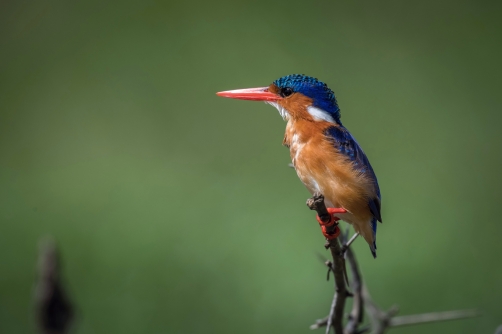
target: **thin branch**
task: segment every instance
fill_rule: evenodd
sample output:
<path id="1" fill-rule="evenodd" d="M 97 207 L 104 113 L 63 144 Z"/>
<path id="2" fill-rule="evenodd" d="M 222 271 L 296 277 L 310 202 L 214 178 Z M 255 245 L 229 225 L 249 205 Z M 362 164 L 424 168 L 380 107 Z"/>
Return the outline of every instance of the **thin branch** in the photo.
<path id="1" fill-rule="evenodd" d="M 326 317 L 321 319 L 317 319 L 316 322 L 309 327 L 312 330 L 318 329 L 326 326 L 328 321 L 329 316 Z"/>
<path id="2" fill-rule="evenodd" d="M 441 312 L 428 313 L 422 314 L 401 316 L 397 317 L 395 316 L 399 310 L 397 306 L 393 306 L 390 310 L 386 312 L 380 309 L 372 300 L 366 287 L 363 287 L 363 296 L 367 310 L 371 320 L 372 326 L 372 334 L 383 334 L 388 328 L 409 325 L 451 320 L 455 320 L 479 316 L 479 312 L 475 310 L 464 310 Z"/>
<path id="3" fill-rule="evenodd" d="M 346 326 L 344 332 L 346 334 L 360 334 L 365 333 L 370 330 L 368 327 L 361 329 L 358 328 L 363 320 L 363 305 L 364 303 L 362 295 L 362 277 L 353 251 L 349 248 L 347 248 L 346 256 L 351 268 L 352 276 L 352 283 L 353 291 L 352 295 L 354 299 L 352 309 Z M 328 325 L 328 323 L 330 316 L 317 320 L 309 329 L 317 329 Z M 347 244 L 343 242 L 347 239 L 348 229 L 347 234 L 342 236 L 342 243 Z M 327 261 L 327 266 L 331 268 L 331 261 Z M 332 303 L 332 309 L 334 304 Z"/>
<path id="4" fill-rule="evenodd" d="M 438 312 L 402 316 L 391 318 L 389 326 L 394 327 L 410 325 L 433 322 L 441 321 L 454 320 L 475 317 L 479 316 L 481 314 L 476 310 L 458 310 L 454 311 Z"/>
<path id="5" fill-rule="evenodd" d="M 351 248 L 347 247 L 346 256 L 349 263 L 351 269 L 352 275 L 351 285 L 353 290 L 353 303 L 351 312 L 349 315 L 349 320 L 345 328 L 345 334 L 351 334 L 362 333 L 358 329 L 359 325 L 363 322 L 363 316 L 364 302 L 362 294 L 362 289 L 363 285 L 362 278 L 354 253 Z M 350 240 L 355 240 L 358 234 L 357 234 Z M 350 241 L 344 245 L 350 245 Z"/>
<path id="6" fill-rule="evenodd" d="M 329 333 L 332 326 L 335 330 L 335 333 L 337 333 L 337 328 L 343 324 L 340 324 L 339 326 L 338 322 L 339 321 L 335 322 L 335 312 L 337 303 L 339 300 L 339 294 L 335 291 L 330 309 L 329 315 L 328 315 L 327 319 L 326 330 L 326 334 L 330 334 Z"/>
<path id="7" fill-rule="evenodd" d="M 357 238 L 359 235 L 360 234 L 356 232 L 351 238 L 351 239 L 343 244 L 342 249 L 343 253 L 344 251 L 345 253 L 350 246 Z"/>
<path id="8" fill-rule="evenodd" d="M 326 333 L 329 333 L 332 326 L 336 334 L 343 334 L 343 314 L 346 300 L 348 293 L 345 282 L 345 263 L 339 242 L 337 238 L 327 241 L 327 248 L 329 248 L 333 259 L 331 267 L 334 275 L 335 285 L 335 290 L 336 292 L 330 309 L 330 313 L 327 320 L 327 324 Z M 312 210 L 315 210 L 322 221 L 327 222 L 330 220 L 330 216 L 326 208 L 323 195 L 319 193 L 315 193 L 307 202 L 308 207 Z M 327 232 L 330 233 L 334 232 L 336 226 L 327 227 Z"/>

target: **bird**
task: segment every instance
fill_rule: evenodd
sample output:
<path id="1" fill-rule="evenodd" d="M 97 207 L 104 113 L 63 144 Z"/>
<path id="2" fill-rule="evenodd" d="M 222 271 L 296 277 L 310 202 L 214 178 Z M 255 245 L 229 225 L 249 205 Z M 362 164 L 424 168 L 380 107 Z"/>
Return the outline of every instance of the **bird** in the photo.
<path id="1" fill-rule="evenodd" d="M 292 74 L 281 77 L 265 87 L 241 89 L 217 92 L 217 96 L 243 100 L 262 101 L 275 107 L 287 123 L 283 143 L 289 149 L 292 163 L 300 180 L 312 194 L 319 192 L 324 196 L 326 205 L 335 218 L 353 225 L 355 232 L 362 236 L 369 245 L 372 255 L 376 258 L 376 241 L 377 221 L 382 222 L 381 213 L 381 195 L 376 175 L 366 155 L 352 134 L 342 125 L 340 109 L 334 93 L 326 84 L 316 78 L 300 74 Z M 323 233 L 328 236 L 323 228 Z"/>

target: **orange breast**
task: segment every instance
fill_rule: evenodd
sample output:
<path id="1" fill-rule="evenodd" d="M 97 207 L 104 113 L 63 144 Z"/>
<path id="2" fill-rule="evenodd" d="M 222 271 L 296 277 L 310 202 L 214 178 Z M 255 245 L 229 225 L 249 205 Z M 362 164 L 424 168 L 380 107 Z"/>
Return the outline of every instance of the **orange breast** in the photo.
<path id="1" fill-rule="evenodd" d="M 324 131 L 334 123 L 326 122 L 314 122 L 301 119 L 293 119 L 288 122 L 284 142 L 290 149 L 291 158 L 299 177 L 311 193 L 319 191 L 325 196 L 327 204 L 336 207 L 343 207 L 351 214 L 343 219 L 351 223 L 358 221 L 370 221 L 372 216 L 368 206 L 368 198 L 374 195 L 374 187 L 372 181 L 362 174 L 354 169 L 351 161 L 345 156 L 337 151 L 332 142 L 324 135 Z"/>

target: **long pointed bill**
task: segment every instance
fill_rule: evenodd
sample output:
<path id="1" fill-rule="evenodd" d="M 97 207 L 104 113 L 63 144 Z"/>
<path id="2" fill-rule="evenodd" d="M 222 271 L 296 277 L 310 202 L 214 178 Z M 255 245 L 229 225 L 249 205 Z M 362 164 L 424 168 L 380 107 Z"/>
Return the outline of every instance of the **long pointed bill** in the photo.
<path id="1" fill-rule="evenodd" d="M 219 96 L 230 98 L 243 100 L 262 101 L 276 101 L 282 99 L 279 95 L 272 93 L 268 91 L 268 87 L 262 87 L 258 88 L 253 88 L 224 91 L 216 93 Z"/>

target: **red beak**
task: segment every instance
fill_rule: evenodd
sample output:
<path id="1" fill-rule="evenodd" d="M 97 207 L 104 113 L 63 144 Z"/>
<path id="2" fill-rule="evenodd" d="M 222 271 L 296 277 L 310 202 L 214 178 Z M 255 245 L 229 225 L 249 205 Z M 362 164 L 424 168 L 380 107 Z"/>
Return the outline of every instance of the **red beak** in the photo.
<path id="1" fill-rule="evenodd" d="M 282 99 L 279 95 L 269 92 L 268 87 L 261 87 L 259 88 L 253 88 L 224 91 L 216 93 L 219 96 L 230 98 L 243 100 L 262 101 L 276 101 Z"/>

